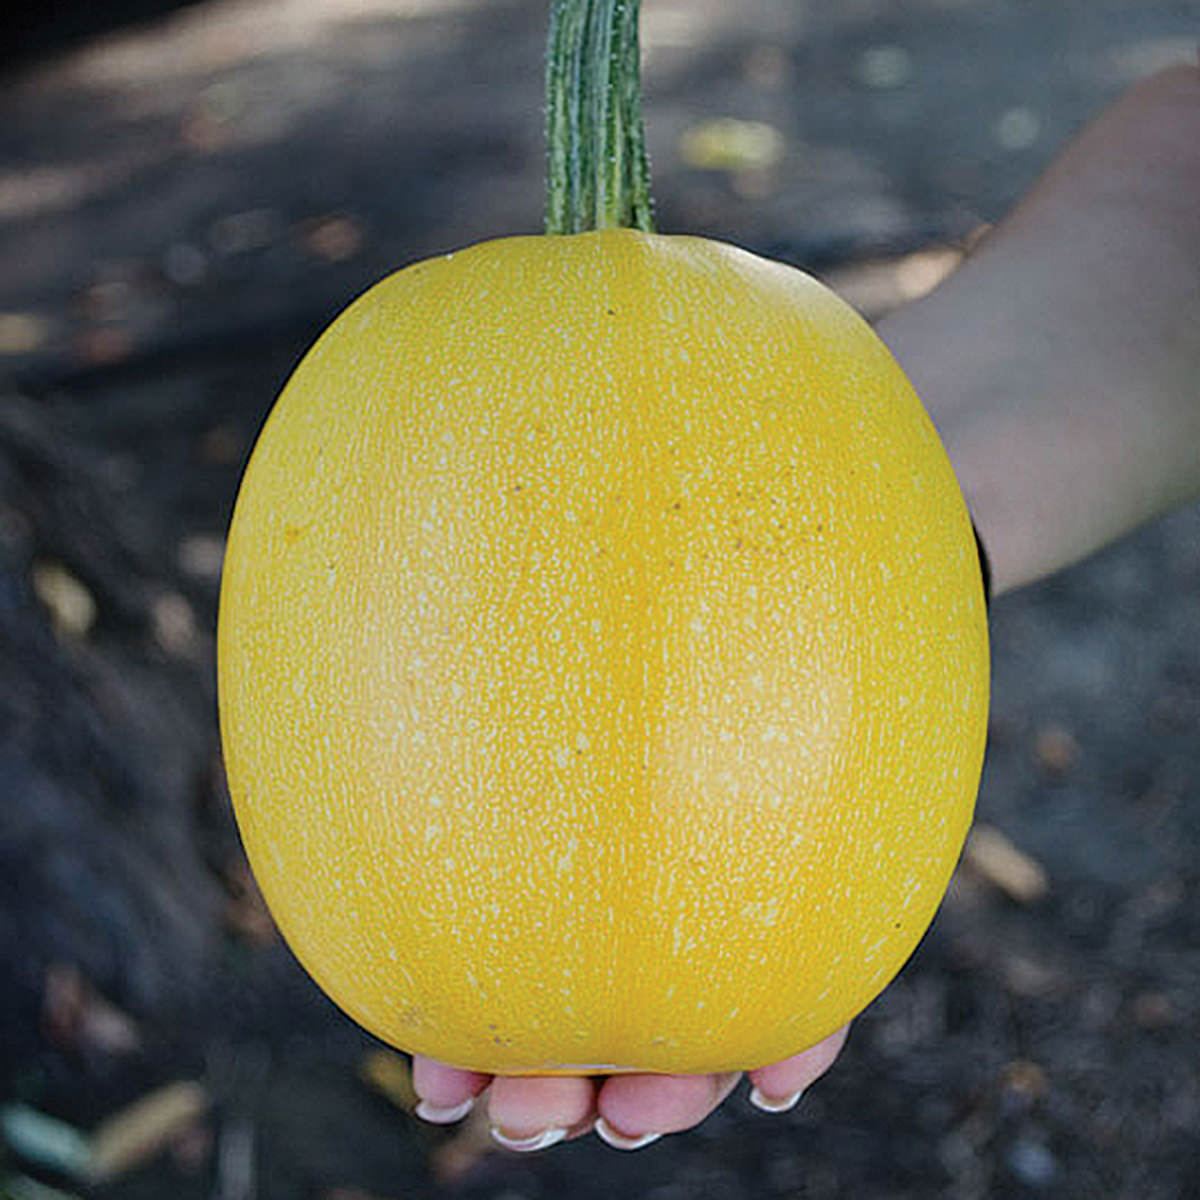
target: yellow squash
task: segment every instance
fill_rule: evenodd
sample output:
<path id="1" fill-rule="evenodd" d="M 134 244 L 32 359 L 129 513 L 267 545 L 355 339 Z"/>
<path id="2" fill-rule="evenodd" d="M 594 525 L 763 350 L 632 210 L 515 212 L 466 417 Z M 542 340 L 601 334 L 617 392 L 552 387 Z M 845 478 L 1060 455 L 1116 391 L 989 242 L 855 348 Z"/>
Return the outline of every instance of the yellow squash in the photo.
<path id="1" fill-rule="evenodd" d="M 492 1073 L 719 1071 L 764 1065 L 809 1046 L 859 1012 L 897 972 L 930 922 L 962 846 L 977 789 L 985 734 L 988 656 L 984 596 L 969 517 L 939 440 L 899 367 L 859 316 L 808 275 L 709 240 L 609 231 L 495 241 L 396 272 L 351 305 L 313 346 L 277 402 L 247 469 L 229 539 L 219 626 L 220 713 L 230 786 L 251 864 L 288 943 L 321 986 L 358 1022 L 394 1046 Z"/>

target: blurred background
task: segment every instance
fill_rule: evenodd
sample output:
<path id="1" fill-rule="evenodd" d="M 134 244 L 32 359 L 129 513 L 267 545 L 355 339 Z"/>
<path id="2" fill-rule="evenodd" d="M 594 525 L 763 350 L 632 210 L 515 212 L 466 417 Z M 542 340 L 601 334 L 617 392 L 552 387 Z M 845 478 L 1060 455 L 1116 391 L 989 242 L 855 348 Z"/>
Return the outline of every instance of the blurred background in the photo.
<path id="1" fill-rule="evenodd" d="M 249 877 L 229 815 L 216 730 L 212 639 L 224 535 L 242 465 L 271 400 L 312 337 L 351 297 L 394 267 L 486 237 L 538 230 L 542 213 L 541 57 L 546 5 L 525 0 L 142 0 L 96 6 L 81 1 L 28 7 L 0 46 L 0 926 L 0 1195 L 229 1200 L 602 1197 L 1132 1197 L 1171 1200 L 1200 1194 L 1200 510 L 1181 510 L 1089 563 L 995 606 L 992 740 L 975 834 L 938 920 L 903 976 L 859 1021 L 840 1064 L 790 1115 L 765 1117 L 739 1093 L 699 1130 L 627 1156 L 587 1139 L 531 1159 L 494 1151 L 479 1121 L 440 1131 L 415 1120 L 406 1062 L 358 1031 L 314 989 L 279 942 Z M 872 317 L 935 286 L 982 228 L 1002 215 L 1085 119 L 1140 76 L 1196 53 L 1200 4 L 1186 0 L 744 0 L 644 0 L 644 82 L 660 229 L 716 236 L 817 272 Z"/>

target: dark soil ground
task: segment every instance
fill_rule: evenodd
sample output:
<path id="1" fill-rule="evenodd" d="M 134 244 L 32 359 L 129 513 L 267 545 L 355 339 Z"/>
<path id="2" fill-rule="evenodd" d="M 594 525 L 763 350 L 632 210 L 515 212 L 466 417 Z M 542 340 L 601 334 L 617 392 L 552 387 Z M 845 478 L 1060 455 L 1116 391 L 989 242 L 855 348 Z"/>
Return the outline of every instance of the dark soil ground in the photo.
<path id="1" fill-rule="evenodd" d="M 1181 1199 L 1200 1192 L 1200 509 L 1182 510 L 1082 566 L 994 607 L 994 709 L 977 838 L 933 928 L 899 981 L 863 1016 L 839 1065 L 792 1114 L 767 1118 L 738 1094 L 698 1130 L 626 1156 L 589 1138 L 531 1159 L 491 1151 L 478 1127 L 436 1131 L 409 1115 L 402 1068 L 318 994 L 276 939 L 247 880 L 221 780 L 211 661 L 221 547 L 242 464 L 272 398 L 311 337 L 351 296 L 391 268 L 481 238 L 539 227 L 542 5 L 508 0 L 214 0 L 118 20 L 40 24 L 12 54 L 0 102 L 0 944 L 7 973 L 0 1006 L 1 1195 L 43 1197 L 34 1181 L 105 1199 L 463 1198 L 1022 1197 Z M 1200 5 L 1166 0 L 913 0 L 822 5 L 794 0 L 645 0 L 646 86 L 661 228 L 718 236 L 825 274 L 872 315 L 932 285 L 979 226 L 999 216 L 1086 117 L 1140 74 L 1195 52 Z M 149 1096 L 109 1182 L 89 1185 L 34 1113 L 86 1132 Z M 208 1098 L 175 1110 L 157 1088 L 195 1080 Z M 730 133 L 704 124 L 725 116 L 759 124 Z"/>

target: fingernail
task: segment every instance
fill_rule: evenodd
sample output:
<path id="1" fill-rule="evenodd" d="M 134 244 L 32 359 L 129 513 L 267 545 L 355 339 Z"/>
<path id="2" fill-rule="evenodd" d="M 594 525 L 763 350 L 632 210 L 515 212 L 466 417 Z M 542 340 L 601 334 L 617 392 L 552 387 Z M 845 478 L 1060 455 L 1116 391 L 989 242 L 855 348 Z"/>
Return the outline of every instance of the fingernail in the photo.
<path id="1" fill-rule="evenodd" d="M 559 1127 L 551 1127 L 538 1134 L 523 1138 L 514 1138 L 505 1134 L 498 1128 L 493 1126 L 490 1131 L 493 1138 L 498 1144 L 510 1150 L 524 1153 L 538 1151 L 556 1144 L 565 1138 L 567 1129 Z"/>
<path id="2" fill-rule="evenodd" d="M 763 1095 L 758 1088 L 753 1087 L 748 1098 L 752 1104 L 762 1111 L 775 1114 L 789 1111 L 796 1107 L 803 1094 L 803 1089 L 798 1090 L 791 1094 L 780 1098 L 770 1098 Z"/>
<path id="3" fill-rule="evenodd" d="M 426 1100 L 421 1100 L 416 1106 L 414 1111 L 416 1116 L 430 1123 L 437 1124 L 452 1124 L 462 1119 L 473 1109 L 475 1100 L 472 1096 L 457 1105 L 453 1106 L 437 1106 Z"/>
<path id="4" fill-rule="evenodd" d="M 658 1140 L 662 1135 L 658 1133 L 647 1133 L 634 1138 L 618 1133 L 600 1116 L 595 1123 L 595 1131 L 602 1140 L 612 1147 L 627 1151 L 638 1150 Z"/>

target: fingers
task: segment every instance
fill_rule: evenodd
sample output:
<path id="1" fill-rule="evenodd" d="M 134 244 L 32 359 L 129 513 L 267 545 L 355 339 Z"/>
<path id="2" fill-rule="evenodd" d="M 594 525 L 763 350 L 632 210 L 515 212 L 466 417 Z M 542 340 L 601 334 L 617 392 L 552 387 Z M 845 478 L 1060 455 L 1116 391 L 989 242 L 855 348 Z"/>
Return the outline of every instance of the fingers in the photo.
<path id="1" fill-rule="evenodd" d="M 846 1041 L 849 1027 L 846 1026 L 806 1051 L 782 1061 L 750 1072 L 750 1077 L 753 1087 L 750 1096 L 751 1103 L 764 1111 L 773 1112 L 787 1111 L 796 1105 L 803 1091 L 828 1071 L 840 1053 Z"/>
<path id="2" fill-rule="evenodd" d="M 487 1088 L 487 1109 L 493 1137 L 501 1146 L 520 1151 L 540 1150 L 593 1129 L 606 1143 L 621 1149 L 639 1149 L 667 1133 L 682 1131 L 700 1123 L 732 1092 L 741 1077 L 739 1073 L 716 1075 L 660 1075 L 636 1074 L 606 1079 L 598 1095 L 593 1081 L 585 1077 L 495 1077 L 450 1067 L 416 1055 L 413 1060 L 413 1082 L 420 1099 L 416 1115 L 435 1123 L 449 1123 L 467 1115 L 479 1095 Z"/>
<path id="3" fill-rule="evenodd" d="M 467 1115 L 479 1095 L 488 1088 L 488 1118 L 497 1143 L 517 1151 L 540 1150 L 593 1129 L 609 1145 L 625 1150 L 639 1149 L 665 1134 L 686 1130 L 702 1122 L 735 1089 L 741 1074 L 677 1075 L 633 1074 L 608 1078 L 598 1090 L 587 1077 L 498 1077 L 454 1068 L 417 1056 L 413 1060 L 413 1085 L 421 1098 L 416 1114 L 434 1123 L 448 1123 Z M 830 1068 L 842 1050 L 849 1030 L 845 1027 L 803 1053 L 751 1072 L 751 1102 L 766 1112 L 783 1112 L 795 1106 L 802 1092 Z"/>
<path id="4" fill-rule="evenodd" d="M 473 1106 L 477 1096 L 483 1092 L 491 1080 L 491 1075 L 451 1067 L 422 1056 L 414 1056 L 412 1063 L 413 1086 L 420 1099 L 416 1112 L 422 1119 L 437 1124 L 450 1124 L 466 1116 Z"/>
<path id="5" fill-rule="evenodd" d="M 740 1079 L 739 1073 L 720 1075 L 635 1075 L 614 1077 L 605 1082 L 598 1095 L 597 1133 L 610 1144 L 625 1149 L 641 1148 L 665 1133 L 682 1131 L 700 1123 L 728 1096 Z M 767 1112 L 787 1111 L 797 1103 L 802 1092 L 829 1069 L 840 1054 L 848 1034 L 848 1025 L 801 1054 L 749 1073 L 753 1084 L 750 1101 Z"/>
<path id="6" fill-rule="evenodd" d="M 540 1150 L 577 1133 L 590 1131 L 594 1118 L 595 1087 L 589 1079 L 581 1077 L 507 1078 L 455 1068 L 416 1054 L 413 1058 L 412 1075 L 414 1088 L 420 1098 L 415 1114 L 430 1123 L 447 1124 L 460 1120 L 471 1111 L 477 1098 L 487 1089 L 488 1118 L 495 1141 L 513 1150 Z"/>
<path id="7" fill-rule="evenodd" d="M 595 1087 L 587 1077 L 562 1076 L 558 1077 L 498 1077 L 493 1081 L 488 1100 L 488 1113 L 494 1139 L 506 1148 L 525 1151 L 543 1149 L 577 1133 L 589 1130 L 594 1117 Z"/>
<path id="8" fill-rule="evenodd" d="M 704 1120 L 731 1092 L 740 1078 L 740 1073 L 718 1075 L 638 1075 L 614 1076 L 605 1082 L 599 1092 L 596 1132 L 609 1144 L 621 1149 L 635 1149 L 648 1144 L 664 1134 L 688 1129 Z"/>

